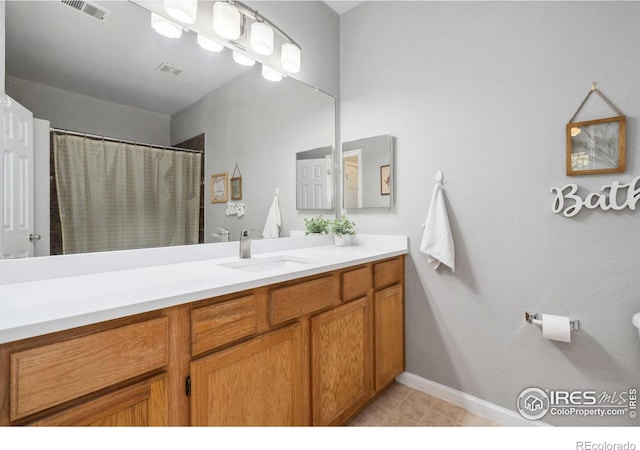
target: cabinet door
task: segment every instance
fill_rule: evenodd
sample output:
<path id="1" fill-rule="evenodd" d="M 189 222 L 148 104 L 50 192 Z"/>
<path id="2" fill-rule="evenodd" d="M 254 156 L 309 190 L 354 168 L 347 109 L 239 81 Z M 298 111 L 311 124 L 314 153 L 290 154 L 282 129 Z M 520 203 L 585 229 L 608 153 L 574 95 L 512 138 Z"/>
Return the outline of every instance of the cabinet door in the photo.
<path id="1" fill-rule="evenodd" d="M 368 298 L 365 297 L 311 318 L 312 370 L 312 404 L 313 424 L 321 426 L 342 423 L 348 418 L 370 398 L 371 390 L 371 354 L 369 342 Z"/>
<path id="2" fill-rule="evenodd" d="M 374 335 L 375 357 L 375 387 L 376 391 L 384 387 L 404 370 L 404 322 L 403 293 L 401 285 L 396 285 L 374 293 Z"/>
<path id="3" fill-rule="evenodd" d="M 70 408 L 41 420 L 31 423 L 31 425 L 42 426 L 168 426 L 168 413 L 166 375 L 164 374 L 136 384 L 102 396 Z"/>
<path id="4" fill-rule="evenodd" d="M 308 401 L 304 398 L 303 361 L 304 355 L 302 343 L 301 325 L 297 324 L 253 339 L 192 362 L 191 367 L 191 417 L 192 425 L 199 426 L 281 426 L 304 425 L 304 408 Z"/>

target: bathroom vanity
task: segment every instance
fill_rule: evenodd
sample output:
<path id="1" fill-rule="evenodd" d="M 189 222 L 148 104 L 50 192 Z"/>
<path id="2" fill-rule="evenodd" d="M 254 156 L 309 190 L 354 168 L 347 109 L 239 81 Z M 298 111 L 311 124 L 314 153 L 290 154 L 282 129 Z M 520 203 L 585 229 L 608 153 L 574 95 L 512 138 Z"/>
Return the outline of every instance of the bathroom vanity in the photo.
<path id="1" fill-rule="evenodd" d="M 407 252 L 406 237 L 390 242 L 362 237 L 359 245 L 341 248 L 325 245 L 254 254 L 252 259 L 225 258 L 111 272 L 81 275 L 97 291 L 105 289 L 104 299 L 100 293 L 84 302 L 73 300 L 65 304 L 65 282 L 79 282 L 71 277 L 0 285 L 1 310 L 9 314 L 0 323 L 0 425 L 177 425 L 182 426 L 343 425 L 404 370 L 404 256 Z M 61 307 L 31 323 L 18 324 L 17 314 L 12 320 L 11 297 L 17 295 L 41 309 Z M 108 313 L 99 305 L 109 295 L 117 305 Z M 191 265 L 184 275 L 175 275 L 186 265 Z M 133 276 L 140 280 L 139 285 L 126 280 Z M 51 300 L 47 307 L 46 289 Z"/>

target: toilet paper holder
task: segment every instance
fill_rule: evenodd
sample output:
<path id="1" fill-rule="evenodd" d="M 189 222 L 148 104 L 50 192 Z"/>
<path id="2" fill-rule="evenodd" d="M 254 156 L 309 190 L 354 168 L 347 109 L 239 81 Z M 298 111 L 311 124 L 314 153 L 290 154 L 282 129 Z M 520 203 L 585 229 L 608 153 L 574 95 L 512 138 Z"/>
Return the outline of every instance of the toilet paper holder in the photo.
<path id="1" fill-rule="evenodd" d="M 525 318 L 526 322 L 533 324 L 539 324 L 538 321 L 540 321 L 540 316 L 539 314 L 535 312 L 528 311 L 526 312 L 525 313 Z M 579 320 L 576 319 L 572 320 L 570 318 L 570 330 L 575 331 L 579 330 Z"/>

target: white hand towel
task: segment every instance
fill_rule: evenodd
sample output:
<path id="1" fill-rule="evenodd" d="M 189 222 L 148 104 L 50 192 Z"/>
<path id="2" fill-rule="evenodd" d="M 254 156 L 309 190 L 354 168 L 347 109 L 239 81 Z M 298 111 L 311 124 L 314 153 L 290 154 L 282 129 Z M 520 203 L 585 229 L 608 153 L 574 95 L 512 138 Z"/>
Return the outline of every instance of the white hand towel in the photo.
<path id="1" fill-rule="evenodd" d="M 272 238 L 279 238 L 280 234 L 281 226 L 281 217 L 278 199 L 278 194 L 274 195 L 274 199 L 266 220 L 262 234 L 265 239 Z"/>
<path id="2" fill-rule="evenodd" d="M 428 256 L 428 263 L 436 270 L 441 263 L 449 267 L 455 273 L 455 250 L 442 188 L 441 184 L 437 183 L 434 189 L 429 207 L 422 240 L 420 250 Z"/>

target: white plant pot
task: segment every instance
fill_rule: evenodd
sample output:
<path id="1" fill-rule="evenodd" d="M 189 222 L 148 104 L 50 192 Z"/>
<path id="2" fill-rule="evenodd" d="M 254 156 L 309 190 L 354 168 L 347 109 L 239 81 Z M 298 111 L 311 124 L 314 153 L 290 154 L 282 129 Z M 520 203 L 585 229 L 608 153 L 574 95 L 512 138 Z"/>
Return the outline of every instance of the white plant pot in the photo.
<path id="1" fill-rule="evenodd" d="M 351 235 L 341 235 L 343 236 L 334 235 L 335 246 L 339 247 L 348 246 L 351 244 Z"/>

